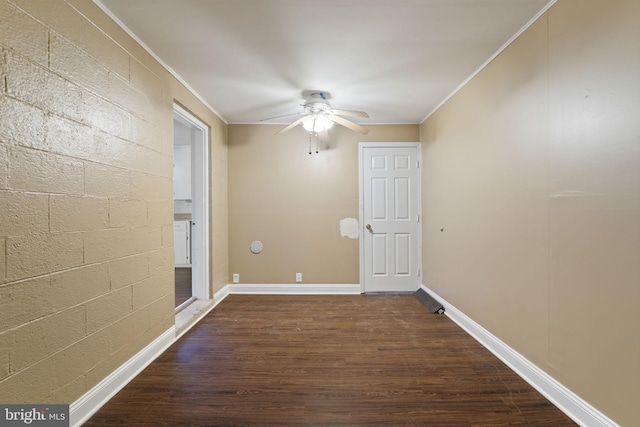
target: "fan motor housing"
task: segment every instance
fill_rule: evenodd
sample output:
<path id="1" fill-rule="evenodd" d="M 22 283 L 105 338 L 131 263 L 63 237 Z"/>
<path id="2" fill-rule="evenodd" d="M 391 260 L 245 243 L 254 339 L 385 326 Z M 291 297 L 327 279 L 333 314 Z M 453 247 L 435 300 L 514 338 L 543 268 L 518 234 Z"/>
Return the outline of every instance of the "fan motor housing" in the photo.
<path id="1" fill-rule="evenodd" d="M 318 100 L 310 100 L 306 101 L 303 105 L 304 109 L 313 114 L 322 113 L 330 111 L 331 107 L 328 101 L 324 99 L 320 99 Z"/>

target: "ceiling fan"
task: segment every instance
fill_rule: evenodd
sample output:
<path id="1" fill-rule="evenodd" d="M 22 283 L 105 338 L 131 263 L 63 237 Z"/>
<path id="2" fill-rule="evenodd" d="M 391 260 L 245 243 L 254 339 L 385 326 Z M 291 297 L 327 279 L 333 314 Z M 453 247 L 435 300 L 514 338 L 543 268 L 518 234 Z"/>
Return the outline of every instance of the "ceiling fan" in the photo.
<path id="1" fill-rule="evenodd" d="M 308 99 L 302 104 L 303 111 L 296 113 L 273 117 L 261 120 L 263 121 L 295 115 L 302 116 L 275 134 L 281 134 L 290 130 L 300 124 L 311 134 L 317 134 L 329 129 L 335 123 L 364 135 L 370 131 L 366 128 L 346 119 L 340 116 L 349 116 L 354 117 L 369 118 L 367 112 L 347 110 L 332 109 L 328 100 L 330 96 L 329 92 L 317 91 L 304 91 L 303 96 Z"/>

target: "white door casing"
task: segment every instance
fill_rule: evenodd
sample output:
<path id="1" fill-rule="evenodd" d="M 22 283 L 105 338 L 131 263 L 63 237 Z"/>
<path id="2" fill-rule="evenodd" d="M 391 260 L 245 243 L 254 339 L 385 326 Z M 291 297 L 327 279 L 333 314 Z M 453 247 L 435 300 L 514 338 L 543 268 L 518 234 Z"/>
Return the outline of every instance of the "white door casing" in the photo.
<path id="1" fill-rule="evenodd" d="M 360 171 L 360 214 L 362 235 L 360 259 L 362 292 L 408 292 L 418 290 L 421 281 L 420 206 L 419 143 L 361 143 L 359 149 Z"/>
<path id="2" fill-rule="evenodd" d="M 191 168 L 192 218 L 190 234 L 191 238 L 192 291 L 192 295 L 199 299 L 209 299 L 209 284 L 210 272 L 209 261 L 210 257 L 209 224 L 210 220 L 209 203 L 209 149 L 208 145 L 209 137 L 209 131 L 208 126 L 179 105 L 174 103 L 174 119 L 178 120 L 191 129 Z"/>

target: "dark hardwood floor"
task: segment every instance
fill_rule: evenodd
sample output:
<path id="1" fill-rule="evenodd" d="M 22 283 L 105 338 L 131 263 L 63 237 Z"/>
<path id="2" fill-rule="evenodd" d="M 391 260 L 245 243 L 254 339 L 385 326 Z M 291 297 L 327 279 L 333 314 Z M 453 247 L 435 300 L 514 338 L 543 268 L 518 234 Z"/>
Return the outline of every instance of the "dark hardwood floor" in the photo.
<path id="1" fill-rule="evenodd" d="M 192 296 L 192 268 L 175 268 L 175 307 L 180 305 Z"/>
<path id="2" fill-rule="evenodd" d="M 445 316 L 432 314 L 410 295 L 300 296 L 230 295 L 197 325 L 155 361 L 89 420 L 87 426 L 121 425 L 214 426 L 479 426 L 532 425 L 567 426 L 575 424 L 531 387 Z"/>

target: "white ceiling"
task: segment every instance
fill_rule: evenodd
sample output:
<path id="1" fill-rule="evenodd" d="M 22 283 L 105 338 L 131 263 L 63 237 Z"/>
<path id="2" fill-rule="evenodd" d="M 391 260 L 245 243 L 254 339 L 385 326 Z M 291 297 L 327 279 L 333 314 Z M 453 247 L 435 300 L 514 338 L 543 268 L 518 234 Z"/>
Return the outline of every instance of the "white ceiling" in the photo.
<path id="1" fill-rule="evenodd" d="M 261 119 L 301 111 L 302 90 L 321 90 L 331 93 L 330 103 L 334 108 L 367 111 L 371 119 L 353 119 L 359 123 L 420 123 L 461 84 L 553 1 L 547 0 L 93 0 L 105 9 L 187 84 L 228 123 L 258 123 Z M 285 117 L 270 123 L 288 123 L 296 118 Z"/>

